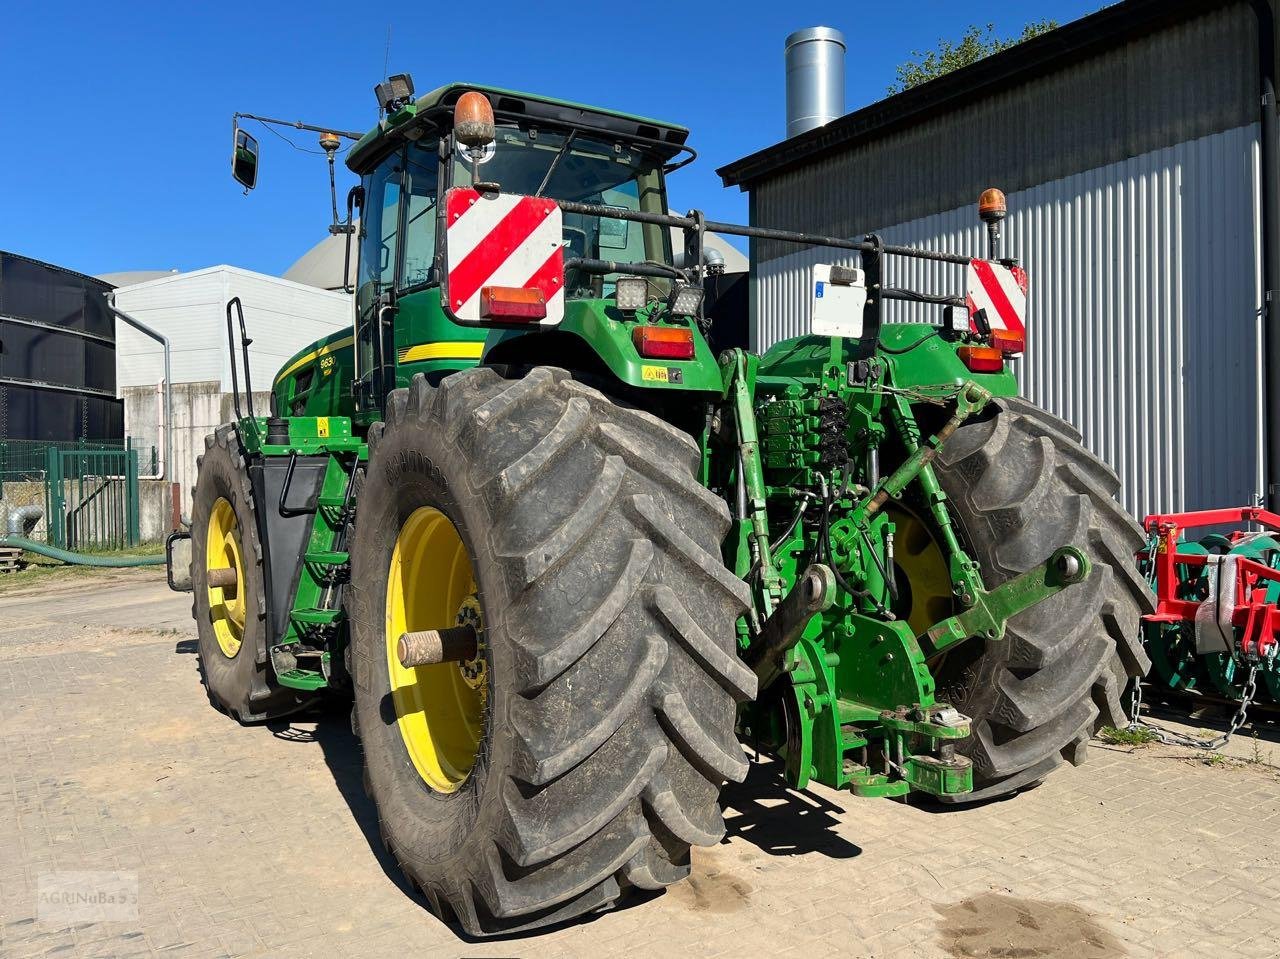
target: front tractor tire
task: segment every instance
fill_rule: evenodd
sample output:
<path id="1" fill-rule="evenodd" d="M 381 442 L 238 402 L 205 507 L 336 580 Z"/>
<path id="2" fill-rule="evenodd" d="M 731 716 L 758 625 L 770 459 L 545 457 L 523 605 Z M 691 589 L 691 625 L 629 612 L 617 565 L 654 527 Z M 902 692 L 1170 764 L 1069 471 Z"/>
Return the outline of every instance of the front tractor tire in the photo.
<path id="1" fill-rule="evenodd" d="M 516 381 L 479 367 L 450 377 L 434 389 L 421 376 L 389 397 L 386 423 L 370 430 L 370 456 L 351 547 L 354 722 L 364 748 L 366 779 L 387 847 L 436 912 L 474 936 L 515 933 L 564 920 L 612 905 L 628 885 L 657 890 L 688 875 L 690 846 L 714 844 L 725 831 L 717 798 L 723 781 L 743 779 L 748 765 L 734 733 L 735 703 L 754 696 L 755 677 L 736 657 L 735 622 L 747 607 L 748 591 L 721 563 L 718 546 L 730 522 L 725 504 L 695 481 L 700 451 L 691 438 L 649 414 L 621 407 L 557 369 L 537 368 Z M 473 659 L 404 669 L 395 650 L 401 633 L 463 625 L 477 627 Z"/>
<path id="2" fill-rule="evenodd" d="M 1132 560 L 1143 539 L 1140 528 L 1115 500 L 1120 484 L 1115 472 L 1081 445 L 1079 433 L 1066 423 L 1020 398 L 995 399 L 983 415 L 961 426 L 942 449 L 935 469 L 969 548 L 989 589 L 1044 561 L 1059 546 L 1071 543 L 1085 550 L 1094 566 L 1088 579 L 1011 618 L 1001 641 L 972 641 L 948 651 L 935 667 L 939 698 L 972 718 L 972 733 L 957 746 L 974 764 L 974 792 L 945 799 L 960 803 L 988 800 L 1035 785 L 1065 760 L 1077 765 L 1084 759 L 1089 739 L 1100 727 L 1126 725 L 1125 692 L 1150 667 L 1139 638 L 1139 616 L 1154 610 L 1152 597 Z"/>
<path id="3" fill-rule="evenodd" d="M 192 567 L 193 615 L 197 625 L 199 670 L 212 705 L 243 723 L 256 723 L 287 715 L 309 705 L 301 693 L 274 685 L 268 660 L 267 615 L 262 550 L 258 535 L 247 462 L 234 425 L 225 423 L 205 438 L 205 453 L 198 460 L 192 512 Z M 228 577 L 228 581 L 211 582 L 211 570 Z"/>

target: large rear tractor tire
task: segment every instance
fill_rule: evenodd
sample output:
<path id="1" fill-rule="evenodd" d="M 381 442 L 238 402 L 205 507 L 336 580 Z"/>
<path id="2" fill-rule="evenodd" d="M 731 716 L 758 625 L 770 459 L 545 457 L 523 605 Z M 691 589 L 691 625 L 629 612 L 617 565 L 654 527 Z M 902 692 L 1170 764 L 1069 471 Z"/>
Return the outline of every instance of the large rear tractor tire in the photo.
<path id="1" fill-rule="evenodd" d="M 227 423 L 206 437 L 204 455 L 198 459 L 197 483 L 193 491 L 192 529 L 192 565 L 193 615 L 197 625 L 199 668 L 212 705 L 244 723 L 262 722 L 298 711 L 309 704 L 302 693 L 270 684 L 267 642 L 267 619 L 262 550 L 258 537 L 246 460 L 234 427 Z M 210 584 L 210 570 L 221 571 L 235 583 Z"/>
<path id="2" fill-rule="evenodd" d="M 365 752 L 366 778 L 387 847 L 439 916 L 456 919 L 473 936 L 514 933 L 564 920 L 612 905 L 627 885 L 656 890 L 688 875 L 690 846 L 716 843 L 724 828 L 717 797 L 725 779 L 742 780 L 748 766 L 734 733 L 735 703 L 754 695 L 755 678 L 736 657 L 734 623 L 749 601 L 746 587 L 722 566 L 718 547 L 730 520 L 724 504 L 695 481 L 699 450 L 689 437 L 652 416 L 619 406 L 558 370 L 537 367 L 522 379 L 506 380 L 489 368 L 452 374 L 434 389 L 422 377 L 390 395 L 386 423 L 370 430 L 370 456 L 351 547 L 355 724 Z M 478 637 L 472 658 L 405 669 L 396 647 L 402 633 L 470 625 Z"/>
<path id="3" fill-rule="evenodd" d="M 972 734 L 958 746 L 974 762 L 974 792 L 948 800 L 961 803 L 986 800 L 1035 785 L 1063 761 L 1082 763 L 1091 735 L 1104 725 L 1124 726 L 1126 691 L 1150 667 L 1139 637 L 1139 616 L 1154 609 L 1152 596 L 1136 570 L 1134 555 L 1143 539 L 1140 528 L 1115 500 L 1120 484 L 1113 470 L 1081 445 L 1078 431 L 1021 398 L 994 400 L 984 415 L 963 425 L 942 448 L 936 471 L 969 547 L 989 589 L 1044 561 L 1057 546 L 1074 543 L 1090 556 L 1094 570 L 1084 583 L 1073 586 L 1011 619 L 1003 640 L 970 642 L 947 652 L 936 668 L 939 701 L 948 702 L 973 719 Z"/>

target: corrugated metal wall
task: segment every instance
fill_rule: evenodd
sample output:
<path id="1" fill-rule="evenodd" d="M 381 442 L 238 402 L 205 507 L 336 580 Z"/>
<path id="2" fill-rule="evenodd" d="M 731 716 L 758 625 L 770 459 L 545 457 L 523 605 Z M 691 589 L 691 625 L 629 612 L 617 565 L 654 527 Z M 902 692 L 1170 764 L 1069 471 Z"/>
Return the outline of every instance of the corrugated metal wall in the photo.
<path id="1" fill-rule="evenodd" d="M 832 235 L 845 235 L 929 215 L 970 202 L 985 186 L 997 185 L 1011 193 L 1255 122 L 1258 114 L 1256 20 L 1247 3 L 1236 3 L 1164 28 L 1071 64 L 1070 68 L 1010 85 L 991 94 L 976 96 L 951 111 L 915 124 L 901 126 L 811 158 L 808 162 L 749 184 L 760 225 Z M 762 262 L 791 252 L 785 245 L 763 241 L 755 244 L 756 259 Z M 877 108 L 891 113 L 892 98 Z"/>
<path id="2" fill-rule="evenodd" d="M 1087 445 L 1111 464 L 1122 477 L 1125 505 L 1134 513 L 1248 503 L 1261 489 L 1261 396 L 1259 308 L 1258 135 L 1256 124 L 1178 144 L 1010 194 L 1004 253 L 1020 258 L 1030 274 L 1028 355 L 1016 365 L 1024 395 L 1078 426 Z M 808 330 L 810 269 L 814 262 L 842 262 L 836 251 L 807 250 L 765 262 L 757 268 L 755 349 Z M 877 229 L 888 243 L 923 245 L 971 255 L 985 254 L 985 236 L 971 204 L 959 209 Z M 961 267 L 892 259 L 886 282 L 936 292 L 961 292 Z M 891 303 L 891 319 L 908 319 L 922 307 Z"/>

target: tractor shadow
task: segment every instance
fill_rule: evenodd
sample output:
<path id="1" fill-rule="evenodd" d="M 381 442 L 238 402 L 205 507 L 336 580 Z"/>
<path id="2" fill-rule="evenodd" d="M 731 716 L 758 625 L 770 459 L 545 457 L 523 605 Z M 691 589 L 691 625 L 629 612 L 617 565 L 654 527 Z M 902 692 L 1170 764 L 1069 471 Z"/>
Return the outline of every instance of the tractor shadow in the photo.
<path id="1" fill-rule="evenodd" d="M 783 779 L 783 762 L 762 754 L 753 757 L 746 779 L 741 783 L 727 783 L 720 794 L 725 817 L 726 831 L 722 844 L 738 838 L 750 843 L 769 855 L 782 856 L 817 854 L 836 859 L 851 859 L 863 853 L 861 847 L 837 834 L 836 827 L 847 818 L 844 809 L 811 791 L 792 789 Z"/>
<path id="2" fill-rule="evenodd" d="M 302 714 L 265 723 L 275 737 L 284 741 L 318 745 L 339 791 L 361 831 L 371 853 L 390 882 L 406 897 L 422 908 L 424 914 L 439 921 L 463 943 L 476 944 L 533 939 L 568 926 L 579 926 L 598 920 L 604 913 L 588 914 L 534 930 L 476 938 L 469 935 L 452 917 L 445 919 L 434 917 L 425 896 L 411 886 L 394 857 L 383 844 L 379 828 L 376 806 L 364 791 L 363 758 L 360 742 L 351 729 L 349 704 L 320 703 Z M 618 908 L 629 908 L 650 900 L 661 894 L 645 891 L 630 891 L 618 904 Z"/>
<path id="3" fill-rule="evenodd" d="M 376 807 L 363 789 L 363 759 L 360 742 L 351 730 L 349 711 L 321 706 L 297 716 L 270 721 L 266 726 L 276 738 L 286 741 L 318 744 L 340 794 L 360 829 L 374 857 L 389 880 L 408 897 L 425 906 L 425 900 L 412 889 L 393 856 L 384 845 L 380 834 Z M 294 725 L 294 720 L 306 724 L 301 726 Z M 314 729 L 307 728 L 314 722 Z"/>

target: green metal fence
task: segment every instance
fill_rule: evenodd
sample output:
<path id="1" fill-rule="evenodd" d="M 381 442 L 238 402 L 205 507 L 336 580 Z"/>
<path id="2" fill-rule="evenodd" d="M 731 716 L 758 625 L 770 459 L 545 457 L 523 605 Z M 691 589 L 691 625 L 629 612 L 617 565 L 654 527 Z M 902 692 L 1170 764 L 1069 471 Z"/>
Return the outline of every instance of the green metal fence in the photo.
<path id="1" fill-rule="evenodd" d="M 139 493 L 140 451 L 127 439 L 122 443 L 0 441 L 0 521 L 4 522 L 15 507 L 38 505 L 43 512 L 30 533 L 56 547 L 74 550 L 104 550 L 128 548 L 140 542 Z M 151 473 L 156 469 L 156 450 L 148 448 L 144 457 Z"/>

